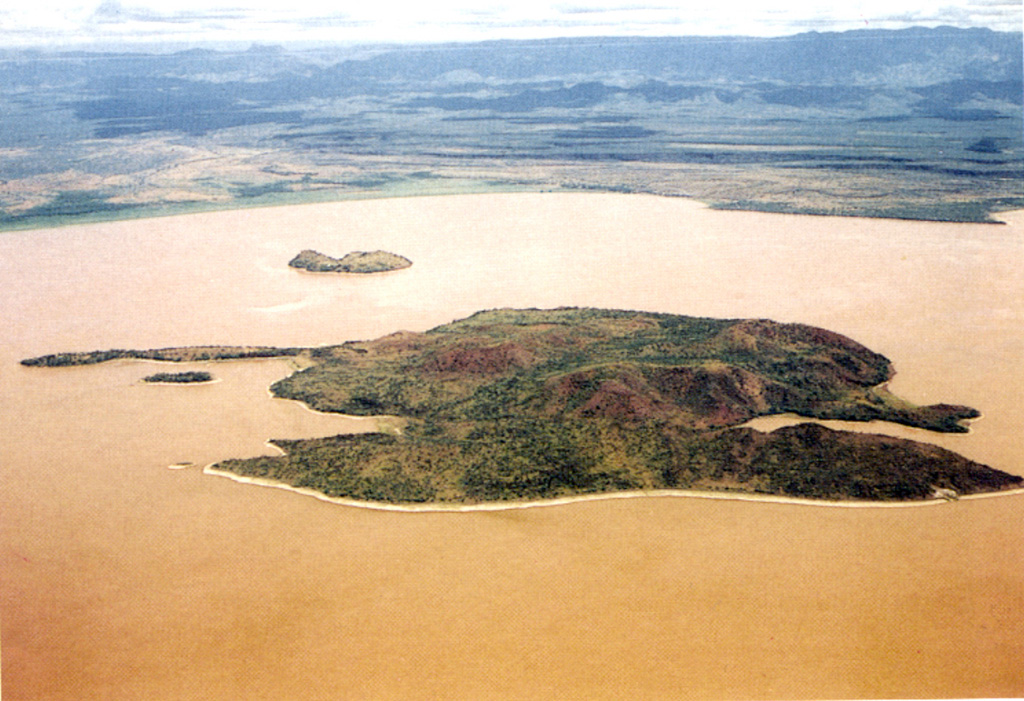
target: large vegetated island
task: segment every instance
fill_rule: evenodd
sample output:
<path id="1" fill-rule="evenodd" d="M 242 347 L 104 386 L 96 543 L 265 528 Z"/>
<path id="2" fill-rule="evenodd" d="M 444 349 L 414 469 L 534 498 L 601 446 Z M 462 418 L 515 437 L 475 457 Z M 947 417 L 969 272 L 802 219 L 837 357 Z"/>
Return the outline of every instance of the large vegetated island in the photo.
<path id="1" fill-rule="evenodd" d="M 274 441 L 284 455 L 222 461 L 215 469 L 319 491 L 328 496 L 370 501 L 463 503 L 540 499 L 618 490 L 713 489 L 827 499 L 923 499 L 939 494 L 968 494 L 1020 486 L 1023 478 L 996 470 L 930 444 L 870 434 L 832 430 L 811 422 L 765 433 L 739 425 L 759 416 L 789 412 L 817 419 L 882 420 L 943 432 L 965 432 L 964 420 L 979 416 L 973 408 L 955 405 L 915 406 L 891 394 L 885 385 L 894 372 L 888 359 L 843 336 L 820 328 L 762 320 L 724 320 L 630 311 L 565 308 L 487 311 L 422 333 L 399 332 L 376 340 L 306 350 L 304 354 L 313 365 L 272 385 L 274 395 L 303 401 L 314 409 L 360 416 L 398 416 L 406 421 L 399 432 Z"/>

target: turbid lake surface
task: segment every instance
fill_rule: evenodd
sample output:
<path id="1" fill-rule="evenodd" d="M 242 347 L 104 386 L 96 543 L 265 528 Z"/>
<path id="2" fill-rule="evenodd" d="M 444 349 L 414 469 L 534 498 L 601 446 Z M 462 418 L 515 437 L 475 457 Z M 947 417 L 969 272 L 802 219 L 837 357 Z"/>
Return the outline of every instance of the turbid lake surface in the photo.
<path id="1" fill-rule="evenodd" d="M 811 323 L 839 331 L 892 358 L 898 372 L 892 389 L 915 402 L 963 402 L 984 412 L 969 434 L 940 436 L 900 429 L 1019 475 L 1024 469 L 1024 213 L 1005 214 L 1006 225 L 960 225 L 710 211 L 693 202 L 642 196 L 537 194 L 379 200 L 237 211 L 0 234 L 0 612 L 4 699 L 584 699 L 1021 696 L 1024 684 L 1024 496 L 1012 495 L 909 508 L 855 508 L 662 497 L 590 502 L 505 512 L 397 513 L 351 508 L 203 474 L 200 467 L 217 459 L 266 453 L 265 440 L 371 429 L 373 422 L 319 415 L 268 395 L 267 385 L 292 370 L 285 360 L 168 366 L 130 362 L 66 369 L 23 369 L 19 358 L 60 351 L 208 344 L 313 345 L 429 328 L 489 307 L 582 305 Z M 287 260 L 306 247 L 337 256 L 352 250 L 389 250 L 414 260 L 413 268 L 382 276 L 317 276 L 288 269 Z M 194 386 L 142 385 L 141 377 L 163 368 L 212 371 L 219 382 Z"/>

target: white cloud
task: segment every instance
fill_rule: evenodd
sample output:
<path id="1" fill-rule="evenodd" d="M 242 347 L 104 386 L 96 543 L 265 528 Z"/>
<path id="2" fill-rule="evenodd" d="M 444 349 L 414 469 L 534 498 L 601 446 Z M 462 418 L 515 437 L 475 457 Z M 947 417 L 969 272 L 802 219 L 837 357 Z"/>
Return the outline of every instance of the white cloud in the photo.
<path id="1" fill-rule="evenodd" d="M 791 0 L 782 7 L 748 0 L 719 0 L 692 5 L 664 0 L 568 0 L 553 5 L 535 0 L 504 1 L 438 0 L 411 4 L 406 0 L 378 0 L 343 5 L 305 0 L 107 0 L 28 0 L 0 13 L 0 42 L 13 46 L 31 40 L 69 43 L 150 41 L 285 41 L 289 40 L 367 42 L 439 41 L 598 35 L 732 35 L 777 36 L 809 29 L 828 31 L 863 27 L 896 28 L 912 24 L 974 26 L 1020 31 L 1022 19 L 1022 4 L 1009 0 L 971 0 L 937 6 L 927 0 L 859 0 L 849 3 L 835 3 L 830 0 Z"/>

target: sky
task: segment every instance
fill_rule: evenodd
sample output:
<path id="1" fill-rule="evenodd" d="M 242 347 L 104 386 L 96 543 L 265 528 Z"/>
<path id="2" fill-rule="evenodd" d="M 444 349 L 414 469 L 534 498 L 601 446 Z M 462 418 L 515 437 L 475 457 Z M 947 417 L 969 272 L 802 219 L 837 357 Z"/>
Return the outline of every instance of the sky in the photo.
<path id="1" fill-rule="evenodd" d="M 701 35 L 781 36 L 807 31 L 840 31 L 859 28 L 896 29 L 911 26 L 985 27 L 1005 31 L 1022 31 L 1022 2 L 1018 0 L 854 0 L 842 4 L 831 0 L 785 0 L 784 5 L 746 0 L 571 0 L 548 2 L 529 0 L 365 0 L 358 2 L 310 0 L 0 0 L 0 48 L 46 45 L 133 44 L 149 43 L 194 44 L 224 42 L 286 43 L 290 41 L 360 43 L 464 41 L 589 36 L 668 36 Z"/>

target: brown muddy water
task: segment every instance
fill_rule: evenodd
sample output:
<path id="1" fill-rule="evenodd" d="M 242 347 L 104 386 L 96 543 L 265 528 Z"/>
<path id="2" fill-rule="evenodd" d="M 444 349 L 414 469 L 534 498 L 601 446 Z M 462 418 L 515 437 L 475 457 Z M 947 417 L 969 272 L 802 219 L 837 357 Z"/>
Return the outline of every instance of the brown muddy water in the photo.
<path id="1" fill-rule="evenodd" d="M 1005 226 L 959 225 L 709 211 L 687 200 L 584 194 L 473 196 L 351 202 L 218 213 L 0 234 L 0 613 L 4 699 L 332 699 L 952 697 L 1024 695 L 1024 496 L 1006 496 L 907 509 L 865 509 L 659 497 L 584 503 L 504 512 L 396 513 L 350 508 L 202 474 L 200 467 L 219 458 L 267 453 L 265 440 L 369 429 L 370 422 L 318 415 L 267 395 L 266 386 L 291 371 L 283 360 L 185 366 L 210 370 L 221 381 L 201 386 L 153 386 L 138 382 L 160 365 L 127 362 L 67 369 L 25 369 L 18 359 L 56 351 L 217 343 L 307 345 L 373 337 L 399 329 L 422 330 L 488 307 L 582 305 L 807 322 L 845 333 L 893 359 L 899 373 L 891 388 L 915 402 L 964 402 L 984 412 L 968 435 L 915 434 L 1002 469 L 1024 474 L 1024 214 L 1010 213 Z M 288 269 L 286 262 L 303 247 L 334 255 L 381 248 L 410 257 L 413 268 L 384 276 L 315 276 Z"/>

